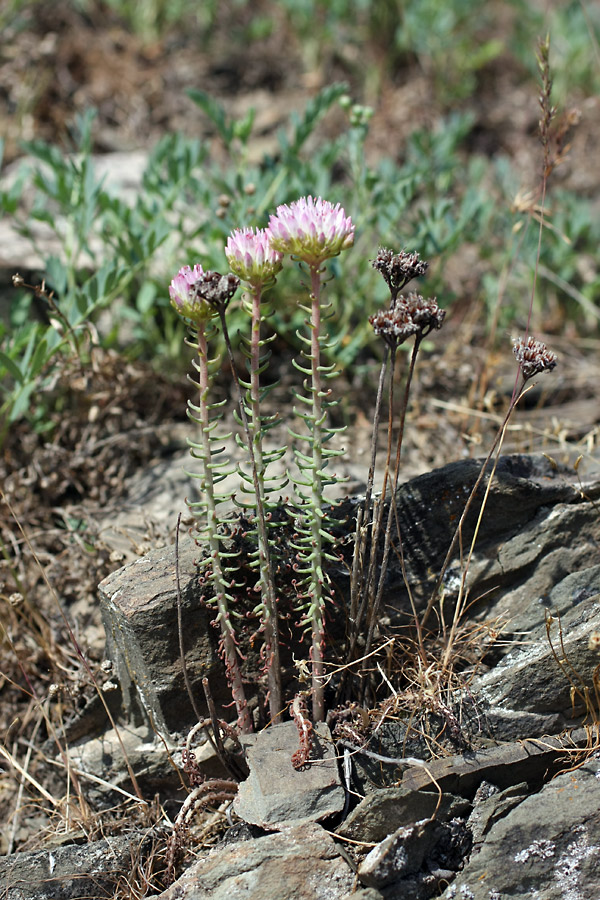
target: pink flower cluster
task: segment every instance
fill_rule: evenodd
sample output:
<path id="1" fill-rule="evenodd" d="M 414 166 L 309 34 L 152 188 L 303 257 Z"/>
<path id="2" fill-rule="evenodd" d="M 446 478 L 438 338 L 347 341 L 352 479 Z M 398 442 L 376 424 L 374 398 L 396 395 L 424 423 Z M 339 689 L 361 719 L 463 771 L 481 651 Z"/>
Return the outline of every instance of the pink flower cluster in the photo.
<path id="1" fill-rule="evenodd" d="M 318 266 L 327 259 L 336 256 L 343 250 L 353 245 L 355 228 L 350 217 L 346 217 L 345 211 L 339 204 L 335 206 L 327 201 L 310 197 L 298 199 L 289 205 L 282 205 L 277 208 L 277 214 L 270 217 L 269 229 L 271 236 L 271 246 L 282 253 L 292 255 L 312 266 Z"/>
<path id="2" fill-rule="evenodd" d="M 268 229 L 258 229 L 247 228 L 235 230 L 229 237 L 225 248 L 225 252 L 231 271 L 244 281 L 254 287 L 259 287 L 273 280 L 282 267 L 282 253 L 273 249 L 270 243 L 270 234 Z"/>
<path id="3" fill-rule="evenodd" d="M 198 293 L 195 288 L 196 282 L 200 280 L 205 274 L 201 265 L 197 264 L 192 268 L 188 265 L 182 267 L 172 281 L 169 287 L 170 303 L 180 315 L 196 323 L 207 320 L 216 314 L 210 306 Z"/>
<path id="4" fill-rule="evenodd" d="M 355 226 L 340 205 L 309 196 L 286 205 L 279 205 L 276 215 L 271 216 L 268 228 L 255 230 L 251 228 L 237 229 L 231 233 L 226 243 L 225 252 L 231 272 L 253 288 L 259 288 L 272 283 L 282 267 L 283 255 L 289 254 L 305 262 L 312 268 L 317 268 L 326 260 L 353 245 Z M 193 269 L 185 265 L 171 283 L 169 290 L 171 302 L 180 315 L 194 322 L 204 321 L 214 315 L 214 310 L 199 294 L 195 284 L 207 275 L 198 263 Z"/>

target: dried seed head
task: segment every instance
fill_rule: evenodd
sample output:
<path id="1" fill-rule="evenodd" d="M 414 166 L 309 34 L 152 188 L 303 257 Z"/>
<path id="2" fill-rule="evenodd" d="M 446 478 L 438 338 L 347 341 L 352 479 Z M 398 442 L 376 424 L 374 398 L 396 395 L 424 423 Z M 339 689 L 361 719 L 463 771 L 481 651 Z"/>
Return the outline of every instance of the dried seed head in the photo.
<path id="1" fill-rule="evenodd" d="M 419 327 L 414 321 L 407 307 L 403 304 L 396 304 L 393 309 L 380 311 L 376 314 L 369 317 L 369 321 L 373 328 L 375 333 L 381 336 L 390 345 L 396 347 L 411 336 L 419 331 Z"/>
<path id="2" fill-rule="evenodd" d="M 600 631 L 596 630 L 590 633 L 588 644 L 588 649 L 598 652 L 600 651 Z"/>
<path id="3" fill-rule="evenodd" d="M 544 372 L 553 370 L 557 364 L 557 355 L 550 351 L 544 343 L 536 340 L 531 336 L 526 339 L 521 337 L 519 338 L 513 338 L 513 351 L 525 381 L 536 375 Z"/>
<path id="4" fill-rule="evenodd" d="M 225 309 L 240 285 L 240 279 L 237 275 L 230 273 L 226 275 L 222 275 L 215 271 L 207 271 L 196 281 L 194 286 L 198 296 L 205 300 L 213 309 Z"/>
<path id="5" fill-rule="evenodd" d="M 392 250 L 380 247 L 376 257 L 372 262 L 374 268 L 379 271 L 393 294 L 397 294 L 413 278 L 424 276 L 428 267 L 428 262 L 420 260 L 418 252 L 401 251 L 395 255 Z"/>
<path id="6" fill-rule="evenodd" d="M 396 347 L 414 334 L 423 337 L 434 329 L 441 329 L 445 316 L 445 311 L 439 308 L 436 298 L 426 299 L 416 293 L 412 292 L 405 296 L 399 295 L 389 310 L 383 310 L 369 318 L 376 334 L 380 335 L 392 346 Z"/>
<path id="7" fill-rule="evenodd" d="M 439 308 L 436 297 L 428 299 L 414 292 L 410 292 L 403 300 L 407 307 L 411 315 L 413 320 L 423 335 L 427 334 L 433 330 L 439 330 L 444 322 L 446 311 Z"/>

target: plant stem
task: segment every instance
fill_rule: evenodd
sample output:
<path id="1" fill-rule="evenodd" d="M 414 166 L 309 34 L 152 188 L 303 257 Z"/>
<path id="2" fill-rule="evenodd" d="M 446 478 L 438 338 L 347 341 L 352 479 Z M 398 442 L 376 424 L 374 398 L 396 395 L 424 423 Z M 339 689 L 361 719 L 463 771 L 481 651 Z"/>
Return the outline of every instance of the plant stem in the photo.
<path id="1" fill-rule="evenodd" d="M 238 725 L 242 733 L 252 733 L 252 723 L 245 696 L 237 648 L 228 608 L 227 585 L 221 559 L 218 526 L 217 504 L 215 496 L 210 434 L 211 428 L 208 395 L 210 384 L 207 341 L 205 328 L 203 324 L 198 327 L 197 338 L 198 359 L 197 364 L 199 395 L 199 423 L 201 427 L 201 445 L 204 470 L 203 484 L 206 513 L 206 535 L 211 559 L 211 581 L 214 589 L 218 612 L 217 618 L 221 629 L 223 653 L 228 681 L 231 687 L 238 717 Z"/>
<path id="2" fill-rule="evenodd" d="M 390 496 L 384 538 L 384 547 L 375 596 L 372 597 L 373 582 L 369 583 L 370 592 L 369 619 L 368 632 L 365 647 L 365 654 L 369 654 L 371 645 L 383 594 L 391 546 L 392 526 L 392 520 L 396 513 L 396 496 L 407 406 L 418 353 L 422 339 L 422 334 L 416 334 L 404 390 L 402 402 L 394 468 L 390 488 Z M 390 425 L 384 485 L 381 500 L 382 507 L 385 501 L 389 471 L 390 448 L 389 443 L 391 431 Z M 390 376 L 392 380 L 390 387 L 390 421 L 392 416 L 393 380 L 395 354 L 392 352 L 392 364 Z M 379 529 L 374 537 L 375 544 L 379 535 Z"/>
<path id="3" fill-rule="evenodd" d="M 371 455 L 364 499 L 359 508 L 357 515 L 353 559 L 353 565 L 350 589 L 351 593 L 350 621 L 355 633 L 360 625 L 359 608 L 359 600 L 361 596 L 364 581 L 362 570 L 366 540 L 367 528 L 363 523 L 370 509 L 373 489 L 377 453 L 378 433 L 381 414 L 383 391 L 387 369 L 389 348 L 386 344 L 381 368 L 376 399 L 371 442 Z"/>
<path id="4" fill-rule="evenodd" d="M 239 409 L 249 455 L 256 503 L 258 551 L 260 579 L 257 587 L 261 595 L 263 610 L 263 623 L 265 639 L 265 656 L 269 694 L 269 707 L 271 718 L 275 721 L 283 709 L 277 602 L 266 520 L 265 467 L 263 458 L 260 404 L 260 354 L 261 290 L 258 286 L 252 293 L 252 317 L 250 351 L 250 387 L 247 395 L 250 416 L 246 408 L 246 400 L 238 374 L 226 320 L 224 308 L 218 308 L 233 378 L 238 394 Z"/>
<path id="5" fill-rule="evenodd" d="M 312 643 L 312 702 L 313 720 L 317 722 L 324 720 L 324 661 L 323 657 L 324 643 L 324 577 L 322 567 L 322 548 L 323 462 L 322 427 L 324 419 L 322 400 L 325 395 L 321 388 L 320 347 L 321 317 L 320 295 L 321 291 L 321 280 L 319 266 L 311 266 L 311 319 L 310 323 L 311 335 L 312 451 L 311 516 L 310 526 L 311 540 L 309 590 L 311 605 Z"/>
<path id="6" fill-rule="evenodd" d="M 197 721 L 201 720 L 202 716 L 196 703 L 187 666 L 185 654 L 185 648 L 183 634 L 182 605 L 180 575 L 179 558 L 179 536 L 181 521 L 181 513 L 179 513 L 176 526 L 175 537 L 175 567 L 176 589 L 177 617 L 177 621 L 181 666 L 185 684 L 189 699 Z"/>
<path id="7" fill-rule="evenodd" d="M 279 645 L 279 632 L 277 603 L 266 520 L 265 465 L 263 459 L 260 402 L 260 361 L 261 287 L 256 287 L 252 295 L 252 316 L 250 373 L 251 379 L 249 396 L 252 428 L 248 430 L 248 445 L 251 449 L 252 471 L 257 504 L 259 559 L 261 577 L 260 586 L 264 607 L 265 653 L 269 691 L 270 717 L 275 720 L 283 710 L 282 701 L 281 668 Z M 242 414 L 243 422 L 246 415 Z"/>
<path id="8" fill-rule="evenodd" d="M 381 492 L 378 500 L 373 504 L 373 516 L 371 526 L 369 564 L 366 577 L 361 579 L 361 604 L 356 618 L 361 625 L 368 610 L 372 607 L 374 599 L 375 575 L 378 549 L 388 484 L 391 456 L 393 427 L 394 383 L 396 355 L 396 347 L 392 345 L 389 360 L 388 422 L 386 452 Z M 382 377 L 384 373 L 382 368 Z"/>
<path id="9" fill-rule="evenodd" d="M 443 674 L 449 667 L 456 633 L 466 605 L 468 593 L 467 586 L 467 577 L 485 509 L 499 461 L 506 432 L 511 416 L 516 406 L 527 390 L 524 382 L 512 398 L 504 420 L 496 438 L 492 450 L 486 460 L 476 484 L 467 501 L 467 506 L 470 504 L 493 453 L 495 452 L 495 458 L 487 482 L 484 495 L 479 510 L 476 524 L 466 561 L 463 567 L 459 591 L 449 635 L 445 640 L 445 649 L 442 661 L 442 670 Z M 458 528 L 462 528 L 463 518 L 462 516 Z M 439 586 L 435 586 L 438 591 Z"/>
<path id="10" fill-rule="evenodd" d="M 366 521 L 371 508 L 377 453 L 378 435 L 384 387 L 387 371 L 390 348 L 386 344 L 380 374 L 376 399 L 371 442 L 371 455 L 364 500 L 360 505 L 357 512 L 350 584 L 350 600 L 347 663 L 353 661 L 366 606 L 364 601 L 365 593 L 365 558 L 368 529 Z M 336 696 L 339 702 L 344 695 L 349 676 L 349 669 L 344 669 Z"/>

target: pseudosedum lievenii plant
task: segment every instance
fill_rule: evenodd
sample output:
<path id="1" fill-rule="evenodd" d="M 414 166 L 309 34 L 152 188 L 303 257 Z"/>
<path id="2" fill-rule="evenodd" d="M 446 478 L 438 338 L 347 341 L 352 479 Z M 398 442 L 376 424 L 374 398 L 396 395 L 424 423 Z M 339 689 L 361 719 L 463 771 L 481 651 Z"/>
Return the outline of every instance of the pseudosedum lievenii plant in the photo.
<path id="1" fill-rule="evenodd" d="M 251 728 L 240 671 L 240 660 L 233 623 L 236 615 L 235 578 L 230 558 L 223 551 L 219 532 L 222 504 L 227 498 L 218 494 L 217 485 L 230 471 L 226 460 L 214 456 L 224 441 L 215 434 L 219 404 L 208 403 L 212 371 L 207 341 L 216 335 L 215 319 L 218 315 L 226 343 L 231 350 L 224 311 L 241 279 L 246 287 L 245 307 L 250 317 L 250 336 L 241 339 L 248 360 L 249 378 L 234 377 L 246 393 L 240 394 L 239 419 L 245 434 L 238 439 L 247 452 L 249 467 L 241 465 L 242 493 L 252 495 L 251 500 L 238 499 L 239 504 L 247 507 L 255 523 L 257 584 L 264 648 L 263 657 L 268 679 L 271 717 L 275 718 L 282 710 L 277 603 L 269 528 L 270 495 L 284 486 L 283 480 L 269 477 L 269 464 L 285 454 L 285 447 L 265 452 L 262 438 L 275 421 L 261 413 L 260 404 L 265 392 L 259 380 L 268 363 L 268 339 L 260 331 L 270 312 L 262 294 L 274 281 L 287 255 L 309 271 L 310 285 L 308 302 L 301 307 L 307 313 L 305 334 L 298 334 L 303 343 L 302 359 L 293 363 L 304 377 L 302 390 L 295 392 L 295 411 L 302 431 L 290 430 L 291 437 L 306 449 L 294 448 L 297 470 L 293 477 L 295 496 L 292 501 L 296 582 L 300 626 L 311 631 L 311 647 L 313 719 L 324 719 L 324 626 L 328 587 L 324 564 L 333 541 L 324 512 L 324 488 L 337 480 L 326 469 L 330 460 L 340 453 L 325 446 L 334 432 L 327 424 L 327 409 L 332 403 L 326 381 L 335 375 L 334 366 L 322 363 L 329 339 L 322 326 L 324 308 L 322 293 L 325 262 L 353 245 L 355 226 L 341 207 L 311 196 L 278 207 L 266 230 L 238 229 L 229 236 L 225 251 L 231 275 L 203 271 L 202 266 L 184 267 L 172 282 L 170 290 L 172 306 L 190 323 L 190 345 L 198 352 L 194 364 L 199 392 L 199 404 L 189 403 L 188 414 L 200 426 L 201 440 L 189 442 L 192 456 L 202 462 L 201 501 L 189 505 L 200 521 L 200 538 L 209 550 L 205 565 L 221 630 L 221 647 L 238 714 L 238 725 L 243 732 Z"/>

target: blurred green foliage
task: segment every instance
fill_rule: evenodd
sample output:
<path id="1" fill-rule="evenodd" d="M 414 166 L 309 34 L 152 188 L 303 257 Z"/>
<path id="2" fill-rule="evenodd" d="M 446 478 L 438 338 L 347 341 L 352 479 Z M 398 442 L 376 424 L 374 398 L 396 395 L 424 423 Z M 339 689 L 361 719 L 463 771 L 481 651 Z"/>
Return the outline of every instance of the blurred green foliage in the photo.
<path id="1" fill-rule="evenodd" d="M 38 140 L 24 145 L 30 163 L 0 194 L 0 209 L 20 222 L 21 234 L 35 245 L 37 224 L 55 233 L 63 252 L 46 260 L 45 277 L 61 316 L 35 313 L 31 294 L 22 293 L 0 324 L 0 430 L 25 414 L 42 430 L 46 425 L 43 394 L 52 380 L 52 361 L 59 355 L 77 356 L 85 366 L 92 339 L 131 358 L 145 358 L 163 370 L 181 371 L 182 326 L 169 308 L 167 284 L 182 265 L 201 262 L 204 268 L 225 270 L 224 244 L 231 229 L 247 226 L 264 227 L 276 206 L 310 193 L 342 204 L 357 226 L 356 247 L 330 266 L 335 276 L 326 287 L 334 312 L 328 326 L 335 343 L 335 361 L 340 367 L 361 365 L 371 336 L 367 317 L 385 301 L 386 287 L 369 265 L 379 245 L 416 250 L 432 263 L 423 292 L 437 293 L 445 307 L 456 299 L 448 292 L 445 265 L 465 246 L 475 247 L 480 302 L 497 325 L 498 282 L 508 266 L 512 276 L 503 295 L 500 326 L 526 311 L 537 242 L 535 222 L 511 205 L 520 187 L 520 176 L 501 155 L 487 156 L 471 152 L 475 119 L 467 104 L 486 68 L 510 52 L 531 84 L 532 104 L 535 94 L 535 36 L 550 27 L 555 81 L 568 78 L 582 91 L 597 82 L 599 67 L 591 52 L 600 27 L 599 9 L 578 3 L 559 4 L 544 18 L 521 0 L 481 5 L 472 0 L 331 0 L 285 0 L 261 3 L 254 15 L 247 0 L 200 4 L 184 0 L 107 0 L 107 6 L 149 41 L 190 17 L 208 35 L 219 15 L 244 11 L 244 33 L 231 29 L 240 41 L 265 36 L 284 14 L 307 56 L 316 61 L 333 40 L 381 54 L 381 66 L 390 72 L 415 64 L 433 80 L 445 116 L 432 128 L 409 129 L 393 138 L 388 155 L 368 164 L 365 149 L 373 110 L 352 101 L 344 84 L 329 84 L 279 131 L 276 148 L 253 163 L 254 110 L 235 120 L 212 95 L 196 89 L 188 94 L 204 113 L 221 143 L 218 161 L 207 142 L 167 133 L 150 153 L 141 188 L 132 201 L 119 196 L 97 175 L 92 158 L 94 116 L 91 112 L 75 121 L 71 154 Z M 585 198 L 559 191 L 552 193 L 552 228 L 545 231 L 538 288 L 549 281 L 564 294 L 566 307 L 588 327 L 596 324 L 600 284 L 585 272 L 581 261 L 597 251 L 600 227 Z M 272 323 L 281 340 L 297 349 L 296 331 L 302 324 L 296 275 L 285 268 L 269 297 L 274 309 Z M 232 308 L 232 333 L 247 326 L 238 304 Z M 22 15 L 35 4 L 12 0 L 10 13 Z M 322 138 L 319 125 L 329 115 L 335 137 Z M 19 211 L 24 186 L 34 195 L 26 214 Z M 80 9 L 90 8 L 93 0 L 76 0 Z"/>
<path id="2" fill-rule="evenodd" d="M 71 0 L 74 6 L 91 15 L 100 7 L 110 9 L 122 23 L 149 44 L 185 23 L 196 30 L 204 41 L 210 39 L 220 18 L 229 22 L 233 47 L 268 37 L 281 27 L 282 19 L 296 37 L 308 68 L 318 65 L 332 48 L 344 45 L 361 53 L 369 50 L 390 73 L 414 61 L 435 83 L 439 99 L 450 107 L 473 94 L 477 88 L 479 74 L 497 57 L 508 54 L 532 75 L 536 72 L 532 49 L 536 34 L 552 34 L 557 95 L 562 102 L 574 88 L 581 87 L 584 92 L 597 92 L 600 79 L 597 48 L 600 43 L 600 5 L 588 0 L 570 0 L 540 6 L 521 0 L 493 0 L 484 4 L 476 0 L 270 0 L 261 3 L 251 0 L 139 0 Z M 6 0 L 6 11 L 0 11 L 0 23 L 8 24 L 16 15 L 44 0 Z M 370 77 L 365 67 L 364 78 Z"/>

